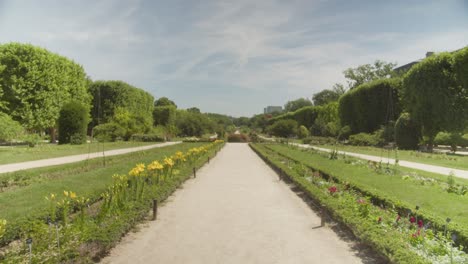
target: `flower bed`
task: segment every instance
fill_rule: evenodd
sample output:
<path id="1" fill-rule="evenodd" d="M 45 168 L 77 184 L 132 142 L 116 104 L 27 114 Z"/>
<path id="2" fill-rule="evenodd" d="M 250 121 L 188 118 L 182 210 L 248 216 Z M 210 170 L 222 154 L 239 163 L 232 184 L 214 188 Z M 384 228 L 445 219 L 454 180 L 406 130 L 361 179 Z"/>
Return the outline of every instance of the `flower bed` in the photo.
<path id="1" fill-rule="evenodd" d="M 19 235 L 16 240 L 10 240 L 7 246 L 0 250 L 0 262 L 11 263 L 20 263 L 27 262 L 30 256 L 33 262 L 83 262 L 96 261 L 118 242 L 120 238 L 139 222 L 146 217 L 153 200 L 161 201 L 168 197 L 180 184 L 190 177 L 193 168 L 198 168 L 206 162 L 207 158 L 223 146 L 223 141 L 217 141 L 197 148 L 193 148 L 185 153 L 177 152 L 173 155 L 162 160 L 156 160 L 146 165 L 142 163 L 138 164 L 126 175 L 114 175 L 112 184 L 101 194 L 99 199 L 90 199 L 67 190 L 60 194 L 51 194 L 46 197 L 49 203 L 48 215 L 47 219 L 32 219 L 26 225 L 16 226 L 19 230 L 12 230 Z M 0 220 L 0 239 L 9 225 Z M 29 246 L 26 241 L 31 242 L 32 250 L 29 255 Z"/>
<path id="2" fill-rule="evenodd" d="M 452 263 L 466 263 L 468 256 L 461 250 L 453 246 L 450 232 L 445 233 L 438 230 L 434 231 L 425 218 L 420 218 L 420 208 L 413 208 L 413 212 L 407 210 L 403 214 L 398 208 L 391 206 L 378 206 L 374 204 L 382 200 L 380 196 L 377 200 L 370 192 L 362 192 L 347 182 L 343 182 L 322 173 L 292 159 L 286 157 L 264 145 L 255 144 L 251 147 L 268 163 L 290 179 L 307 194 L 327 209 L 334 219 L 348 226 L 356 236 L 379 252 L 386 256 L 390 261 L 400 263 Z"/>

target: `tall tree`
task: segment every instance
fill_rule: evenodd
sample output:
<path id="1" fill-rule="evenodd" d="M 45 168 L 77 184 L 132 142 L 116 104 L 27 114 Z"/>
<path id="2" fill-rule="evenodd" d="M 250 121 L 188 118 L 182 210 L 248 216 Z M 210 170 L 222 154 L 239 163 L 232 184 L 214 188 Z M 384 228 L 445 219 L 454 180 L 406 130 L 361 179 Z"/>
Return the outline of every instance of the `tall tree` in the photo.
<path id="1" fill-rule="evenodd" d="M 88 106 L 90 102 L 90 96 L 88 92 L 87 81 L 87 77 L 82 67 L 74 62 L 66 58 L 50 52 L 42 48 L 28 44 L 12 43 L 0 45 L 0 69 L 0 85 L 3 91 L 0 100 L 6 102 L 8 108 L 6 112 L 28 129 L 31 130 L 41 131 L 45 129 L 50 129 L 53 142 L 60 110 L 63 105 L 72 99 Z"/>
<path id="2" fill-rule="evenodd" d="M 155 107 L 168 106 L 175 106 L 173 107 L 177 108 L 177 105 L 171 100 L 166 97 L 162 97 L 158 99 L 157 99 L 154 104 Z"/>
<path id="3" fill-rule="evenodd" d="M 344 86 L 341 84 L 335 84 L 332 90 L 326 89 L 321 91 L 317 93 L 312 96 L 312 100 L 315 106 L 324 105 L 338 100 L 345 92 Z"/>
<path id="4" fill-rule="evenodd" d="M 427 137 L 429 150 L 431 150 L 435 136 L 440 131 L 454 132 L 464 130 L 466 123 L 466 108 L 467 92 L 462 86 L 457 84 L 455 77 L 453 66 L 453 59 L 451 53 L 442 53 L 428 57 L 411 68 L 404 77 L 404 86 L 403 95 L 406 108 L 415 122 L 421 125 L 423 135 Z"/>
<path id="5" fill-rule="evenodd" d="M 367 64 L 361 65 L 355 68 L 350 68 L 346 69 L 343 73 L 348 80 L 347 80 L 349 88 L 352 89 L 362 84 L 375 80 L 388 77 L 392 75 L 393 69 L 397 64 L 395 63 L 389 63 L 381 60 L 377 60 L 372 64 Z"/>
<path id="6" fill-rule="evenodd" d="M 312 104 L 312 102 L 308 99 L 304 98 L 300 98 L 295 100 L 287 102 L 284 107 L 286 112 L 292 112 L 304 107 L 313 105 Z"/>

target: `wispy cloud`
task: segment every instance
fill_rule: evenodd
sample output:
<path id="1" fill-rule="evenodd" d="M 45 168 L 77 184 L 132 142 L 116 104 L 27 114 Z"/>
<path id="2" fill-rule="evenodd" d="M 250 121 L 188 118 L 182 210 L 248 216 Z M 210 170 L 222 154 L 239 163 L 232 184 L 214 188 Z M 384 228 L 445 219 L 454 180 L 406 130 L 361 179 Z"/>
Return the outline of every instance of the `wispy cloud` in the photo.
<path id="1" fill-rule="evenodd" d="M 266 104 L 283 104 L 288 100 L 300 97 L 307 97 L 338 82 L 344 82 L 342 71 L 347 68 L 381 59 L 402 64 L 423 57 L 427 50 L 439 51 L 456 49 L 468 44 L 468 31 L 462 25 L 467 24 L 466 7 L 461 1 L 429 1 L 399 2 L 388 4 L 369 1 L 360 6 L 344 1 L 185 1 L 179 0 L 155 2 L 147 0 L 129 1 L 77 1 L 73 2 L 47 1 L 24 3 L 11 0 L 0 2 L 0 8 L 9 10 L 0 10 L 0 42 L 19 41 L 37 44 L 69 57 L 82 64 L 93 79 L 121 79 L 152 92 L 156 97 L 165 96 L 171 97 L 182 107 L 198 106 L 205 111 L 226 113 L 236 115 L 249 115 L 260 112 Z M 426 15 L 438 13 L 438 17 L 429 19 Z"/>

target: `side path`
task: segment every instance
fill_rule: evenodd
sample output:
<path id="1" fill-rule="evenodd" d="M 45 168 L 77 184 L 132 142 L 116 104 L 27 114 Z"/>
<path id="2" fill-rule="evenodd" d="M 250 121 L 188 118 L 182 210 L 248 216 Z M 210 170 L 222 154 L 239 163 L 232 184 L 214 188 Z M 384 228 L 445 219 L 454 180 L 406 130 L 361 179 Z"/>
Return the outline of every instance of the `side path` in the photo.
<path id="1" fill-rule="evenodd" d="M 157 221 L 148 223 L 136 233 L 129 234 L 103 261 L 103 263 L 218 263 L 323 263 L 373 263 L 364 254 L 354 250 L 355 242 L 345 242 L 328 227 L 320 227 L 320 218 L 285 184 L 279 181 L 276 173 L 263 162 L 246 144 L 233 143 L 227 145 L 212 161 L 197 173 L 197 178 L 187 181 L 159 210 Z"/>
<path id="2" fill-rule="evenodd" d="M 405 167 L 436 173 L 441 174 L 448 175 L 452 173 L 457 177 L 468 179 L 468 171 L 459 169 L 445 167 L 420 163 L 407 161 L 403 160 L 399 160 L 399 165 Z M 385 163 L 395 164 L 395 159 L 379 157 L 375 156 L 343 151 L 338 151 L 339 154 L 345 154 L 349 156 L 355 157 L 372 161 L 379 162 L 381 161 Z M 331 152 L 332 150 L 326 148 L 322 148 L 303 144 L 294 143 L 294 145 L 305 148 L 310 148 L 315 149 L 320 151 Z"/>
<path id="3" fill-rule="evenodd" d="M 13 163 L 2 165 L 0 165 L 0 173 L 4 173 L 35 168 L 72 163 L 85 160 L 90 159 L 106 156 L 106 157 L 124 154 L 151 149 L 154 148 L 158 148 L 181 143 L 182 142 L 167 142 L 163 143 L 139 147 L 120 149 L 104 151 L 104 156 L 102 152 L 98 152 L 87 154 L 83 154 L 67 156 L 58 158 L 54 158 L 38 160 L 24 162 L 18 163 Z"/>

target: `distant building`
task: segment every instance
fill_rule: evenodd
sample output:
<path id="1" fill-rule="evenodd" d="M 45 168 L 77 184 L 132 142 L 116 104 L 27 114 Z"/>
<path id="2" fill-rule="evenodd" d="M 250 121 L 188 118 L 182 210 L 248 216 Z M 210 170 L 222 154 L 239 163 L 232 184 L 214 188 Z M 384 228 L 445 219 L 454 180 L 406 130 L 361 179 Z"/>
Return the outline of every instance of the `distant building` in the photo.
<path id="1" fill-rule="evenodd" d="M 268 107 L 264 108 L 264 114 L 271 114 L 277 112 L 277 113 L 281 113 L 283 110 L 282 106 L 266 106 Z"/>

